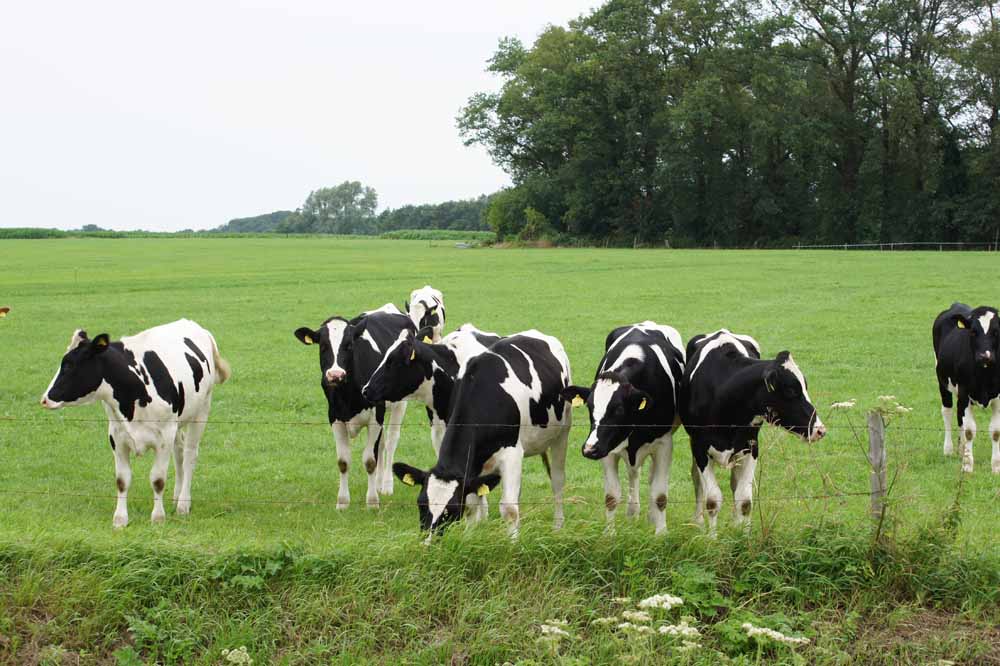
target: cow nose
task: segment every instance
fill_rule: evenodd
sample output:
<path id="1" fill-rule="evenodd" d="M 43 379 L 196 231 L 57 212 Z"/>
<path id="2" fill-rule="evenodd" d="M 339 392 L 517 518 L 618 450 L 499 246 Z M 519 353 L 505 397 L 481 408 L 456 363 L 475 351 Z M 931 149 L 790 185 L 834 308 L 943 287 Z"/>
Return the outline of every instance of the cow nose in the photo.
<path id="1" fill-rule="evenodd" d="M 820 422 L 816 424 L 814 428 L 812 437 L 810 437 L 810 442 L 815 442 L 821 439 L 826 435 L 827 431 L 825 425 Z"/>
<path id="2" fill-rule="evenodd" d="M 333 383 L 338 382 L 343 379 L 346 373 L 341 369 L 332 368 L 327 370 L 325 374 L 327 381 Z"/>

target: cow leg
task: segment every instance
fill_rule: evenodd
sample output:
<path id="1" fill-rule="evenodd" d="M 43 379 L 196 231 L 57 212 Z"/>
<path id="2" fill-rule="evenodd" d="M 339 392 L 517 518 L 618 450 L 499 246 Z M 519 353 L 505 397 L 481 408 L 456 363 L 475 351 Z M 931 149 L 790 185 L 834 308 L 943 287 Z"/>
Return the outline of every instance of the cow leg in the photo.
<path id="1" fill-rule="evenodd" d="M 131 446 L 128 436 L 125 432 L 109 429 L 109 436 L 115 443 L 114 451 L 117 494 L 116 509 L 113 516 L 113 528 L 125 528 L 129 522 L 127 504 L 127 497 L 132 477 L 130 457 Z"/>
<path id="2" fill-rule="evenodd" d="M 716 534 L 717 517 L 722 505 L 722 493 L 714 474 L 713 464 L 709 460 L 702 469 L 699 464 L 701 485 L 704 496 L 704 502 L 705 510 L 708 516 L 708 533 L 713 536 Z"/>
<path id="3" fill-rule="evenodd" d="M 703 526 L 704 498 L 704 492 L 701 483 L 701 474 L 700 469 L 696 460 L 692 460 L 691 475 L 694 489 L 695 503 L 695 511 L 691 521 L 698 526 Z"/>
<path id="4" fill-rule="evenodd" d="M 943 449 L 945 457 L 953 454 L 954 450 L 952 436 L 953 400 L 953 395 L 947 386 L 939 383 L 939 389 L 942 405 L 941 412 L 944 425 L 944 440 Z"/>
<path id="5" fill-rule="evenodd" d="M 634 466 L 626 459 L 626 468 L 629 486 L 628 499 L 626 513 L 627 517 L 632 518 L 638 516 L 640 507 L 639 490 L 640 477 L 642 461 L 637 458 L 636 463 Z"/>
<path id="6" fill-rule="evenodd" d="M 508 522 L 510 538 L 517 538 L 519 530 L 519 497 L 521 485 L 523 454 L 523 448 L 519 445 L 509 449 L 504 454 L 499 464 L 501 479 L 502 493 L 500 503 L 500 510 L 502 517 Z"/>
<path id="7" fill-rule="evenodd" d="M 378 462 L 376 458 L 376 449 L 383 438 L 384 428 L 374 418 L 368 423 L 366 445 L 363 451 L 362 458 L 367 474 L 368 484 L 367 483 L 366 503 L 369 508 L 375 508 L 379 507 L 378 482 Z"/>
<path id="8" fill-rule="evenodd" d="M 991 401 L 992 414 L 989 428 L 992 445 L 991 470 L 995 474 L 1000 474 L 1000 398 L 996 398 Z"/>
<path id="9" fill-rule="evenodd" d="M 960 436 L 960 445 L 962 461 L 962 472 L 972 473 L 974 464 L 973 451 L 973 443 L 977 430 L 977 426 L 973 415 L 970 398 L 959 389 L 958 405 Z"/>
<path id="10" fill-rule="evenodd" d="M 183 463 L 184 455 L 184 437 L 185 429 L 180 428 L 174 443 L 174 448 L 173 452 L 174 460 L 175 481 L 172 493 L 172 500 L 176 509 L 184 479 L 184 467 Z"/>
<path id="11" fill-rule="evenodd" d="M 650 494 L 648 514 L 650 522 L 654 525 L 655 533 L 660 534 L 666 531 L 666 509 L 669 491 L 669 478 L 672 461 L 672 434 L 668 433 L 652 444 L 650 475 Z"/>
<path id="12" fill-rule="evenodd" d="M 383 495 L 392 495 L 394 491 L 394 476 L 392 472 L 392 466 L 396 449 L 401 435 L 401 429 L 408 403 L 404 401 L 391 403 L 391 407 L 386 411 L 389 422 L 383 437 L 383 449 L 377 460 L 379 473 L 378 482 L 378 492 Z"/>
<path id="13" fill-rule="evenodd" d="M 149 477 L 151 486 L 153 490 L 153 509 L 151 515 L 151 522 L 156 523 L 162 523 L 165 519 L 165 512 L 163 502 L 163 494 L 169 462 L 176 437 L 176 432 L 165 433 L 162 441 L 158 442 L 155 449 L 154 458 Z"/>
<path id="14" fill-rule="evenodd" d="M 555 444 L 550 447 L 549 452 L 551 477 L 550 481 L 554 500 L 554 529 L 558 530 L 563 526 L 564 520 L 563 493 L 565 481 L 565 466 L 568 441 L 569 427 L 564 428 L 564 434 L 559 435 Z"/>
<path id="15" fill-rule="evenodd" d="M 431 445 L 437 458 L 446 428 L 446 423 L 437 412 L 430 407 L 426 407 L 431 430 Z"/>
<path id="16" fill-rule="evenodd" d="M 190 513 L 191 503 L 191 489 L 193 478 L 193 474 L 199 455 L 200 441 L 207 426 L 207 419 L 201 418 L 188 424 L 181 442 L 184 448 L 183 457 L 183 480 L 176 506 L 177 515 L 186 515 Z"/>
<path id="17" fill-rule="evenodd" d="M 610 453 L 601 460 L 604 473 L 605 504 L 606 510 L 606 519 L 609 525 L 613 523 L 617 507 L 620 502 L 621 496 L 621 489 L 618 465 L 619 463 L 619 456 L 613 453 Z"/>
<path id="18" fill-rule="evenodd" d="M 351 443 L 346 422 L 334 421 L 331 426 L 336 445 L 338 461 L 338 466 L 340 474 L 337 506 L 338 510 L 346 509 L 350 503 L 350 494 L 348 480 L 348 474 L 351 452 Z"/>
<path id="19" fill-rule="evenodd" d="M 751 522 L 753 483 L 755 474 L 756 457 L 749 453 L 740 458 L 734 465 L 731 472 L 730 482 L 734 497 L 734 521 L 737 526 L 742 525 L 746 532 L 750 532 Z"/>

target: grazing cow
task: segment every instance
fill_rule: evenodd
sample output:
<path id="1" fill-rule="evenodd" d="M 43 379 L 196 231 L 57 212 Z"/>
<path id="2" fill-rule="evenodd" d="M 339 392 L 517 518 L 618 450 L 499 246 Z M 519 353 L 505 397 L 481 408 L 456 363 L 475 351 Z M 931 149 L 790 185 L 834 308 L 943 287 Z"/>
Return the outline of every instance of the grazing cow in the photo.
<path id="1" fill-rule="evenodd" d="M 666 529 L 665 512 L 669 489 L 669 475 L 672 458 L 672 435 L 679 424 L 677 405 L 678 391 L 684 368 L 685 352 L 680 334 L 673 328 L 647 321 L 614 329 L 606 339 L 605 352 L 591 387 L 570 386 L 562 393 L 565 400 L 575 402 L 586 401 L 592 427 L 581 451 L 586 458 L 603 461 L 606 516 L 610 522 L 621 499 L 619 459 L 626 458 L 629 481 L 627 516 L 636 516 L 639 511 L 639 476 L 645 457 L 651 457 L 649 518 L 658 534 Z"/>
<path id="2" fill-rule="evenodd" d="M 436 343 L 441 341 L 445 322 L 445 309 L 442 292 L 428 285 L 412 291 L 410 297 L 405 303 L 405 308 L 416 329 L 431 328 L 431 341 Z"/>
<path id="3" fill-rule="evenodd" d="M 401 331 L 382 359 L 381 363 L 362 390 L 362 394 L 369 402 L 416 400 L 426 405 L 431 425 L 431 437 L 435 455 L 439 452 L 456 383 L 463 377 L 468 361 L 501 339 L 497 334 L 480 331 L 470 324 L 466 325 L 444 337 L 439 344 L 426 343 L 430 339 L 430 328 L 425 328 L 416 334 L 408 329 Z"/>
<path id="4" fill-rule="evenodd" d="M 41 406 L 51 409 L 102 401 L 109 420 L 109 442 L 115 456 L 117 504 L 113 519 L 114 528 L 124 527 L 128 524 L 127 496 L 132 477 L 130 453 L 140 455 L 151 448 L 155 456 L 150 475 L 154 496 L 152 522 L 162 522 L 165 518 L 162 497 L 170 455 L 174 455 L 175 479 L 173 498 L 178 515 L 190 513 L 191 485 L 201 439 L 207 423 L 214 384 L 224 383 L 231 374 L 229 365 L 221 356 L 213 335 L 194 322 L 182 319 L 113 342 L 105 332 L 90 339 L 84 330 L 75 330 L 57 373 L 41 398 Z"/>
<path id="5" fill-rule="evenodd" d="M 393 471 L 405 484 L 421 486 L 418 501 L 421 528 L 433 532 L 460 518 L 467 502 L 483 496 L 502 481 L 501 513 L 509 523 L 512 536 L 516 536 L 519 524 L 519 500 L 523 457 L 551 453 L 551 482 L 555 503 L 554 521 L 557 529 L 563 524 L 562 493 L 565 475 L 565 460 L 571 414 L 560 393 L 571 381 L 569 361 L 561 344 L 556 338 L 531 330 L 505 338 L 469 361 L 451 408 L 449 419 L 436 464 L 427 472 L 399 462 L 393 466 Z"/>
<path id="6" fill-rule="evenodd" d="M 695 522 L 702 525 L 704 511 L 708 512 L 710 532 L 715 533 L 717 515 L 722 505 L 722 494 L 714 475 L 712 464 L 732 468 L 730 483 L 734 496 L 735 522 L 749 528 L 749 519 L 752 508 L 752 488 L 758 452 L 758 432 L 764 422 L 780 426 L 811 442 L 820 440 L 827 432 L 809 397 L 806 379 L 788 351 L 782 351 L 772 360 L 760 360 L 760 345 L 752 338 L 722 329 L 711 334 L 695 336 L 688 344 L 685 371 L 680 393 L 680 413 L 683 424 L 690 437 L 693 458 L 692 473 L 696 497 Z"/>
<path id="7" fill-rule="evenodd" d="M 321 374 L 321 386 L 328 403 L 328 417 L 336 445 L 340 475 L 337 509 L 346 509 L 350 503 L 348 473 L 351 454 L 351 442 L 363 428 L 367 428 L 367 440 L 362 457 L 368 477 L 366 500 L 368 507 L 378 507 L 380 494 L 391 495 L 393 491 L 393 479 L 389 472 L 406 408 L 406 402 L 375 403 L 365 400 L 360 391 L 380 362 L 383 354 L 402 331 L 413 331 L 413 324 L 395 305 L 387 304 L 380 309 L 363 313 L 350 321 L 338 316 L 329 317 L 317 330 L 302 326 L 293 333 L 304 345 L 318 345 Z M 389 420 L 382 456 L 378 451 L 387 411 Z"/>
<path id="8" fill-rule="evenodd" d="M 973 451 L 972 444 L 977 428 L 971 409 L 973 403 L 982 407 L 990 407 L 992 411 L 989 429 L 992 446 L 992 472 L 1000 475 L 1000 364 L 996 363 L 1000 350 L 1000 320 L 997 309 L 985 306 L 973 309 L 961 303 L 954 303 L 949 309 L 938 315 L 933 326 L 932 333 L 945 433 L 944 440 L 944 455 L 953 454 L 951 423 L 953 394 L 957 393 L 958 406 L 957 413 L 962 459 L 962 470 L 970 473 L 973 469 Z"/>

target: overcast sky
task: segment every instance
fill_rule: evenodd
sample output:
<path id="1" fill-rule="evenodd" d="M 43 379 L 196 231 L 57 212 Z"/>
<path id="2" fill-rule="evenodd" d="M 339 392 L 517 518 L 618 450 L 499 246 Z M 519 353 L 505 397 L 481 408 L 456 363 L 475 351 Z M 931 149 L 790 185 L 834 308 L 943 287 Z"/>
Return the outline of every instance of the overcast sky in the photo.
<path id="1" fill-rule="evenodd" d="M 274 0 L 270 2 L 3 2 L 0 23 L 0 226 L 78 227 L 90 223 L 113 229 L 171 230 L 214 227 L 233 218 L 298 207 L 311 189 L 357 179 L 377 189 L 381 208 L 470 197 L 496 190 L 509 181 L 481 149 L 463 147 L 455 128 L 455 115 L 471 94 L 499 85 L 484 69 L 500 37 L 514 34 L 530 44 L 546 24 L 563 24 L 600 3 L 589 0 L 310 2 Z"/>

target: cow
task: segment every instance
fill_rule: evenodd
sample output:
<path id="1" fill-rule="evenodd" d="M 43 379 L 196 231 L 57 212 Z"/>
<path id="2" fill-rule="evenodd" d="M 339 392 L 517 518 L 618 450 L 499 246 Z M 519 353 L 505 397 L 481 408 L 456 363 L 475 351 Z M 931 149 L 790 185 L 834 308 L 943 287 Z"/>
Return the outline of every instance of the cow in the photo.
<path id="1" fill-rule="evenodd" d="M 565 459 L 572 413 L 560 394 L 571 381 L 570 363 L 562 345 L 557 339 L 533 329 L 504 338 L 469 361 L 453 401 L 446 430 L 435 465 L 428 472 L 403 463 L 393 465 L 393 471 L 406 485 L 419 485 L 418 508 L 421 528 L 428 532 L 428 538 L 462 516 L 467 502 L 483 496 L 502 482 L 501 513 L 508 522 L 511 536 L 516 537 L 519 526 L 519 501 L 523 458 L 548 452 L 551 460 L 550 475 L 555 504 L 554 523 L 557 529 L 563 525 L 562 493 L 565 476 Z"/>
<path id="2" fill-rule="evenodd" d="M 409 298 L 404 305 L 406 311 L 417 330 L 429 327 L 431 331 L 430 337 L 432 342 L 437 343 L 441 341 L 445 322 L 445 308 L 442 292 L 429 285 L 412 291 Z"/>
<path id="3" fill-rule="evenodd" d="M 376 310 L 365 312 L 349 320 L 339 316 L 329 317 L 318 328 L 300 327 L 293 334 L 303 345 L 318 345 L 321 374 L 321 387 L 328 404 L 328 418 L 336 445 L 340 475 L 337 508 L 346 509 L 350 503 L 348 477 L 351 455 L 351 442 L 363 429 L 367 429 L 367 440 L 361 456 L 368 476 L 366 503 L 371 509 L 379 506 L 379 495 L 390 495 L 394 492 L 390 468 L 406 409 L 406 402 L 375 403 L 365 400 L 360 391 L 380 362 L 383 354 L 403 330 L 413 332 L 413 323 L 394 304 L 387 304 Z M 378 452 L 387 413 L 389 420 L 382 455 Z"/>
<path id="4" fill-rule="evenodd" d="M 625 457 L 629 480 L 627 516 L 636 516 L 639 511 L 639 476 L 644 460 L 651 457 L 649 519 L 658 535 L 666 530 L 665 512 L 669 489 L 669 477 L 673 447 L 673 434 L 679 425 L 677 402 L 679 386 L 684 371 L 685 351 L 680 334 L 672 327 L 646 321 L 614 329 L 606 338 L 604 355 L 599 365 L 591 387 L 570 386 L 562 392 L 565 400 L 587 405 L 591 428 L 582 449 L 583 457 L 603 462 L 606 518 L 611 523 L 621 499 L 619 461 Z"/>
<path id="5" fill-rule="evenodd" d="M 1000 475 L 1000 364 L 996 363 L 1000 350 L 1000 319 L 996 308 L 985 306 L 974 308 L 956 302 L 935 319 L 932 330 L 932 336 L 937 376 L 942 406 L 941 412 L 944 423 L 944 455 L 951 455 L 953 451 L 951 416 L 953 408 L 953 394 L 957 394 L 957 421 L 959 430 L 963 472 L 973 472 L 973 452 L 972 443 L 977 430 L 971 408 L 973 404 L 992 409 L 989 431 L 992 442 L 992 472 Z"/>
<path id="6" fill-rule="evenodd" d="M 430 343 L 431 329 L 427 327 L 416 333 L 410 330 L 403 330 L 389 348 L 378 367 L 362 390 L 362 395 L 371 402 L 413 400 L 421 402 L 426 406 L 431 426 L 432 447 L 437 455 L 443 438 L 456 383 L 462 378 L 469 360 L 502 339 L 499 335 L 478 330 L 471 324 L 465 324 L 457 330 L 444 337 L 439 344 Z"/>
<path id="7" fill-rule="evenodd" d="M 694 523 L 703 525 L 703 512 L 708 512 L 710 533 L 715 534 L 717 516 L 722 504 L 722 494 L 713 472 L 713 464 L 731 468 L 730 485 L 734 495 L 734 517 L 737 524 L 749 530 L 754 476 L 758 452 L 758 435 L 761 425 L 765 422 L 780 426 L 809 442 L 817 442 L 827 433 L 810 399 L 806 379 L 788 351 L 782 351 L 773 359 L 762 361 L 759 344 L 752 337 L 721 330 L 692 338 L 687 345 L 687 357 L 679 400 L 681 420 L 690 438 L 692 453 L 692 476 L 696 500 Z"/>
<path id="8" fill-rule="evenodd" d="M 75 331 L 58 370 L 41 398 L 41 405 L 48 409 L 87 404 L 100 400 L 108 417 L 108 439 L 115 458 L 117 504 L 113 519 L 115 529 L 128 525 L 127 497 L 132 478 L 130 454 L 140 455 L 150 448 L 155 452 L 150 479 L 154 494 L 151 522 L 158 523 L 166 520 L 162 497 L 170 456 L 174 456 L 175 474 L 173 498 L 177 515 L 190 513 L 192 479 L 201 441 L 208 419 L 214 385 L 225 383 L 231 374 L 230 365 L 222 358 L 213 335 L 193 321 L 180 319 L 113 342 L 105 332 L 91 339 L 82 328 Z"/>

